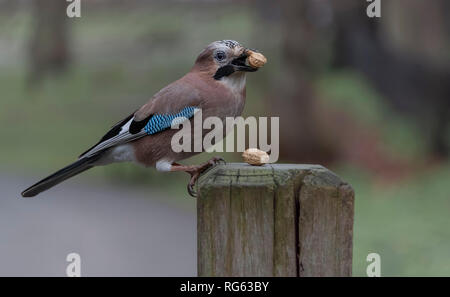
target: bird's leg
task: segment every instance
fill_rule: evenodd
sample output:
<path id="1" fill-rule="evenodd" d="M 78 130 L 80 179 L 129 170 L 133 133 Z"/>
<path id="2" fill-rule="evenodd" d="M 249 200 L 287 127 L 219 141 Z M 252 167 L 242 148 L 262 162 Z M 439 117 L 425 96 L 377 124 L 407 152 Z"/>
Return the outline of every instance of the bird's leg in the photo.
<path id="1" fill-rule="evenodd" d="M 197 193 L 194 190 L 194 186 L 201 173 L 202 173 L 208 169 L 220 163 L 221 162 L 225 162 L 223 158 L 218 157 L 214 157 L 207 162 L 203 164 L 197 165 L 183 165 L 176 163 L 172 163 L 172 165 L 170 171 L 175 171 L 173 172 L 181 171 L 185 172 L 189 174 L 190 174 L 191 178 L 187 186 L 188 193 L 193 197 L 197 197 Z"/>

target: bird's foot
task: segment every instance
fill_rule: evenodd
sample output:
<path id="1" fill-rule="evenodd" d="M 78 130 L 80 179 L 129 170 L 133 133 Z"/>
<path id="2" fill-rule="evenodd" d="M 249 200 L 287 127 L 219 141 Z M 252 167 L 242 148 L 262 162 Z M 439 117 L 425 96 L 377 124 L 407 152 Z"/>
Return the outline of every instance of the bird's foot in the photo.
<path id="1" fill-rule="evenodd" d="M 226 163 L 224 159 L 220 157 L 215 157 L 203 164 L 197 165 L 185 166 L 177 164 L 174 164 L 173 171 L 184 171 L 190 174 L 191 178 L 187 186 L 188 193 L 193 197 L 197 197 L 197 193 L 195 192 L 194 187 L 200 175 L 208 169 L 217 165 L 221 163 Z"/>
<path id="2" fill-rule="evenodd" d="M 217 165 L 221 163 L 226 163 L 224 159 L 220 157 L 214 157 L 207 162 L 203 164 L 196 166 L 192 166 L 194 167 L 192 171 L 188 171 L 188 172 L 191 176 L 191 178 L 187 186 L 188 193 L 193 197 L 197 197 L 197 193 L 194 189 L 194 187 L 200 175 L 208 169 Z"/>

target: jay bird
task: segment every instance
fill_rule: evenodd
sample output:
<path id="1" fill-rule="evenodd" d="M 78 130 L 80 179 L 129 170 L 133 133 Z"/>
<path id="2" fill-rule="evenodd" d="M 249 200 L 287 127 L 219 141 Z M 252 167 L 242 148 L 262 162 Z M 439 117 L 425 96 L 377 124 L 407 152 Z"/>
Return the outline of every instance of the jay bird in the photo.
<path id="1" fill-rule="evenodd" d="M 246 48 L 234 40 L 224 40 L 211 43 L 199 54 L 192 69 L 180 79 L 170 84 L 158 92 L 145 104 L 139 109 L 115 125 L 102 137 L 98 143 L 79 156 L 78 160 L 33 185 L 22 192 L 22 197 L 32 197 L 66 180 L 95 166 L 111 164 L 117 162 L 134 162 L 148 167 L 153 166 L 160 171 L 181 171 L 189 173 L 191 177 L 187 187 L 190 195 L 195 196 L 193 188 L 200 174 L 210 167 L 224 160 L 216 157 L 201 165 L 183 165 L 176 163 L 200 152 L 174 152 L 171 147 L 171 138 L 178 130 L 170 129 L 173 118 L 184 117 L 192 122 L 195 111 L 200 108 L 202 115 L 202 119 L 212 116 L 218 117 L 223 121 L 228 117 L 236 117 L 241 115 L 244 107 L 246 92 L 246 72 L 255 72 L 258 68 L 249 63 L 249 58 L 254 51 Z M 205 136 L 205 129 L 202 129 L 201 138 Z"/>

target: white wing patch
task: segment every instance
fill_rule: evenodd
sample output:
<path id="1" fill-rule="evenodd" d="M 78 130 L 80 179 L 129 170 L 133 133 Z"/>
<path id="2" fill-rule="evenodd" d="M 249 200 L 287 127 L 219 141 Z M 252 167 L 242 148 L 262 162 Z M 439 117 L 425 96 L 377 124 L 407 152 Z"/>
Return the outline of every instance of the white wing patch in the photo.
<path id="1" fill-rule="evenodd" d="M 100 143 L 90 150 L 81 156 L 80 158 L 84 157 L 88 157 L 108 148 L 133 141 L 146 135 L 145 131 L 143 130 L 135 134 L 129 133 L 129 129 L 130 125 L 134 118 L 133 116 L 127 123 L 123 125 L 118 135 L 112 137 Z"/>

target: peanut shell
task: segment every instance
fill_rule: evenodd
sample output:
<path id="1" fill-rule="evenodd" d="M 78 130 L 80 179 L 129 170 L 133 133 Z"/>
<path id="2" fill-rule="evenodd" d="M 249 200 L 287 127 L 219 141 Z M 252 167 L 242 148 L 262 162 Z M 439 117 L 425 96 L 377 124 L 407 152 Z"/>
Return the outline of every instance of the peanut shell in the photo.
<path id="1" fill-rule="evenodd" d="M 251 165 L 256 166 L 260 166 L 266 163 L 268 163 L 269 159 L 269 155 L 265 152 L 255 148 L 249 148 L 243 152 L 242 156 L 245 162 Z"/>

